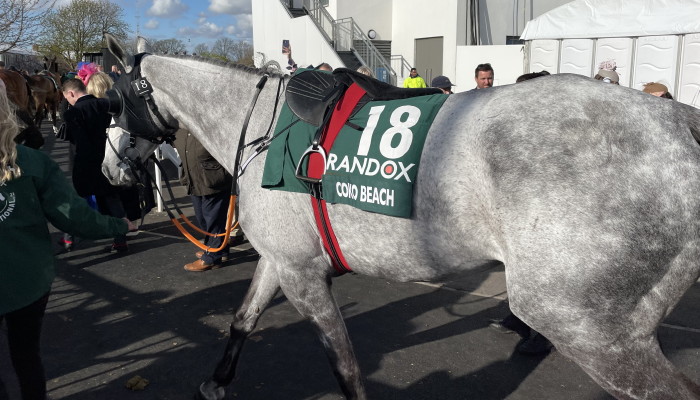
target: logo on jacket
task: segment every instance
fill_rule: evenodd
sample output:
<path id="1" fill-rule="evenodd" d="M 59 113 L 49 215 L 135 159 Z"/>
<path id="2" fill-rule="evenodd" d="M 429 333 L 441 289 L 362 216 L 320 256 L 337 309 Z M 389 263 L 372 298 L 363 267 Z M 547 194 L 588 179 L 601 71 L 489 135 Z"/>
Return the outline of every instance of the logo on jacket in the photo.
<path id="1" fill-rule="evenodd" d="M 6 220 L 12 213 L 15 207 L 16 200 L 16 196 L 14 192 L 12 193 L 6 193 L 0 192 L 0 222 Z"/>

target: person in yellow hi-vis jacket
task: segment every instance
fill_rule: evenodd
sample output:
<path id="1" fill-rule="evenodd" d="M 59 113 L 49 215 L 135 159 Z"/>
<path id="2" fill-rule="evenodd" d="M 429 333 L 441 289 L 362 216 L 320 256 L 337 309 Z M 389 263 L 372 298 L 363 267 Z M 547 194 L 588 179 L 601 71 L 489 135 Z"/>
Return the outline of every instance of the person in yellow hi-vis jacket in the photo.
<path id="1" fill-rule="evenodd" d="M 427 86 L 423 78 L 419 76 L 416 68 L 411 68 L 410 72 L 410 76 L 404 80 L 403 87 L 406 88 L 426 88 Z"/>

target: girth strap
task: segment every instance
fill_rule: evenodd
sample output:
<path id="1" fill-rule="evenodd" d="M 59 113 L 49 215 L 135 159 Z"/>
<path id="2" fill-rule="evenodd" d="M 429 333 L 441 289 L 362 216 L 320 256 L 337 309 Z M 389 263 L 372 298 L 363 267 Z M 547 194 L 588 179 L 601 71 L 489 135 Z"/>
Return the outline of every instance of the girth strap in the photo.
<path id="1" fill-rule="evenodd" d="M 321 181 L 325 172 L 325 157 L 317 152 L 309 155 L 307 176 L 318 181 L 311 184 L 311 199 L 317 225 L 322 238 L 324 247 L 331 257 L 335 269 L 341 274 L 352 271 L 345 260 L 332 228 L 327 212 L 326 201 L 322 199 Z M 329 121 L 325 127 L 320 143 L 325 155 L 329 153 L 337 136 L 350 117 L 355 107 L 366 93 L 358 84 L 352 84 L 346 91 L 340 100 L 336 103 Z"/>

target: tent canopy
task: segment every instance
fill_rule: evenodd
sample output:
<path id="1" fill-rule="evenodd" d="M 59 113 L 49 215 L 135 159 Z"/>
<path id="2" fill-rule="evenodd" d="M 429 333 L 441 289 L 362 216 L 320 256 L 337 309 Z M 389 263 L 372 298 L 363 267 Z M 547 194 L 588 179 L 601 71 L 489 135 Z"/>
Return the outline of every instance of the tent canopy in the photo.
<path id="1" fill-rule="evenodd" d="M 594 38 L 630 37 L 700 33 L 700 0 L 577 0 L 552 10 L 528 22 L 520 39 L 524 40 L 545 39 Z"/>

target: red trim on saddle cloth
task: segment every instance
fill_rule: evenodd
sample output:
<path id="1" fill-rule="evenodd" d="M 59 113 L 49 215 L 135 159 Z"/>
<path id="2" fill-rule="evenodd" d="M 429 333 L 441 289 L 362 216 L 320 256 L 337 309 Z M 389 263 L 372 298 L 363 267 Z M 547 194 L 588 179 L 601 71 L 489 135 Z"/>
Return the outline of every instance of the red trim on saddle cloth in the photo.
<path id="1" fill-rule="evenodd" d="M 335 105 L 333 112 L 328 123 L 324 129 L 320 144 L 324 149 L 326 154 L 329 154 L 334 142 L 342 128 L 348 120 L 355 107 L 366 93 L 361 87 L 353 83 L 346 91 L 342 97 Z M 321 199 L 319 202 L 312 194 L 311 200 L 314 210 L 315 219 L 323 241 L 324 248 L 331 257 L 334 267 L 340 274 L 353 271 L 348 265 L 341 251 L 335 235 L 332 229 L 326 206 L 326 201 Z M 325 169 L 322 156 L 316 153 L 312 153 L 309 157 L 307 176 L 312 178 L 321 179 Z M 328 235 L 323 231 L 327 229 Z M 337 254 L 337 259 L 333 256 Z"/>

